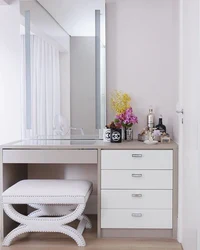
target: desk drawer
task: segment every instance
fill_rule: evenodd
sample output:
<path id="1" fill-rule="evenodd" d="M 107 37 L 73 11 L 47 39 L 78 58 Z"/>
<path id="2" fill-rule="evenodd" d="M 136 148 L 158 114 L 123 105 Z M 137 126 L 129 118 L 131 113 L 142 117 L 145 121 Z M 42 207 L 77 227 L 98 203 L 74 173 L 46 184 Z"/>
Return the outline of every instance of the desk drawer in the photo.
<path id="1" fill-rule="evenodd" d="M 68 164 L 66 163 L 73 164 L 96 164 L 97 162 L 97 150 L 3 150 L 3 163 L 44 163 L 49 164 L 53 163 L 62 164 Z"/>
<path id="2" fill-rule="evenodd" d="M 141 228 L 150 229 L 172 229 L 172 210 L 145 210 L 125 209 L 102 209 L 101 212 L 101 228 L 128 228 L 143 229 Z"/>
<path id="3" fill-rule="evenodd" d="M 101 164 L 101 169 L 172 169 L 173 167 L 173 151 L 171 150 L 102 150 L 102 152 L 101 157 L 102 155 Z"/>
<path id="4" fill-rule="evenodd" d="M 114 208 L 121 209 L 172 209 L 172 190 L 102 190 L 101 193 L 101 208 L 105 209 L 116 209 Z"/>
<path id="5" fill-rule="evenodd" d="M 102 170 L 101 173 L 101 188 L 104 189 L 172 189 L 172 185 L 173 180 L 172 175 L 172 170 Z"/>

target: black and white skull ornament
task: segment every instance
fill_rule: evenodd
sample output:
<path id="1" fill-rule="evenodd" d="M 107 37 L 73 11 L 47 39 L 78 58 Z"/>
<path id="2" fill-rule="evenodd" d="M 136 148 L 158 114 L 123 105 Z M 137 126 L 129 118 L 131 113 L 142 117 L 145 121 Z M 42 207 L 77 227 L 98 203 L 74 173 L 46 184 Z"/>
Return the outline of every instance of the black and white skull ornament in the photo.
<path id="1" fill-rule="evenodd" d="M 111 130 L 111 142 L 116 143 L 121 142 L 121 130 L 119 129 L 115 130 Z"/>
<path id="2" fill-rule="evenodd" d="M 109 129 L 107 132 L 106 130 L 105 137 L 107 140 L 110 140 L 111 136 L 111 133 Z"/>

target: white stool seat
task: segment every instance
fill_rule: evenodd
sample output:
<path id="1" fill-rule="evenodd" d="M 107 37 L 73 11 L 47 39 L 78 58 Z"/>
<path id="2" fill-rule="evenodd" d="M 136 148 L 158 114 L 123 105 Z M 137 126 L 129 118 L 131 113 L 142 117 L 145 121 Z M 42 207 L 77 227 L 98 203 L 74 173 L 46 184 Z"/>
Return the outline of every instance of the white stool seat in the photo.
<path id="1" fill-rule="evenodd" d="M 75 240 L 78 246 L 85 246 L 86 244 L 82 235 L 85 228 L 91 228 L 92 226 L 88 217 L 84 213 L 87 201 L 92 192 L 93 186 L 91 182 L 78 180 L 24 180 L 15 184 L 3 192 L 2 197 L 4 211 L 10 218 L 19 223 L 19 226 L 10 232 L 4 239 L 3 246 L 9 246 L 14 239 L 21 234 L 32 232 L 57 232 L 65 234 L 69 236 Z M 13 204 L 27 204 L 36 210 L 27 215 L 20 214 L 13 206 Z M 75 220 L 80 220 L 77 230 L 67 224 Z"/>
<path id="2" fill-rule="evenodd" d="M 92 183 L 88 181 L 76 180 L 23 180 L 8 188 L 3 194 L 3 203 L 6 204 L 52 204 L 81 204 L 86 203 L 88 199 L 91 192 L 92 187 Z"/>

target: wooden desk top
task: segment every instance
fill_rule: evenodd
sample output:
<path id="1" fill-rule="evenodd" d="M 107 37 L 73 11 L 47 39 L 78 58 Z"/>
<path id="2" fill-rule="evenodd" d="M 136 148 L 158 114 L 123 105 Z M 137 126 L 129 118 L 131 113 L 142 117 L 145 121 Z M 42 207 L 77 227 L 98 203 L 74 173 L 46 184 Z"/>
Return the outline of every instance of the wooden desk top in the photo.
<path id="1" fill-rule="evenodd" d="M 147 145 L 142 142 L 136 141 L 138 140 L 130 141 L 125 141 L 121 143 L 110 143 L 104 142 L 101 140 L 44 140 L 39 140 L 33 139 L 35 140 L 25 140 L 14 142 L 0 146 L 3 150 L 8 149 L 62 149 L 110 149 L 119 149 L 117 150 L 124 149 L 136 150 L 137 149 L 144 150 L 148 149 L 149 150 L 165 150 L 169 149 L 173 150 L 178 148 L 178 145 L 174 142 L 173 141 L 167 144 L 163 144 L 159 143 L 155 145 Z"/>

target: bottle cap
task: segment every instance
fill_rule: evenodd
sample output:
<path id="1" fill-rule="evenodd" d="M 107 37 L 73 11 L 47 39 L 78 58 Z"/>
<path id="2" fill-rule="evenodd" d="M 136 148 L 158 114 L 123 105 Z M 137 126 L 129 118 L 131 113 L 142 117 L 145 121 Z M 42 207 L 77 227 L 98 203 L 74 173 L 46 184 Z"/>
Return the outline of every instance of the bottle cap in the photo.
<path id="1" fill-rule="evenodd" d="M 149 112 L 153 112 L 153 108 L 151 106 L 149 109 Z"/>

